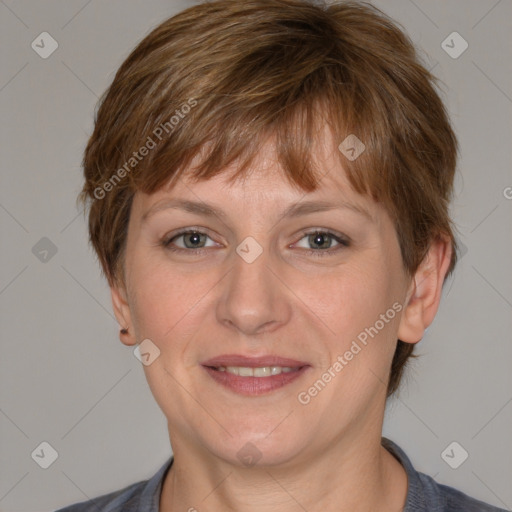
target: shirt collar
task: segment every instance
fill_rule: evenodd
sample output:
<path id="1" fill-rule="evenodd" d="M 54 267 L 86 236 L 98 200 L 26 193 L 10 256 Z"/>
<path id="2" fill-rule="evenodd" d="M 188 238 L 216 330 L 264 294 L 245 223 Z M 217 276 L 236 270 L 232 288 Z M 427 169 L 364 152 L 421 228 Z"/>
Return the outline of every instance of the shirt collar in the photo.
<path id="1" fill-rule="evenodd" d="M 147 483 L 143 489 L 140 498 L 137 512 L 159 512 L 160 498 L 164 479 L 174 460 L 172 455 L 161 467 L 157 472 Z"/>
<path id="2" fill-rule="evenodd" d="M 427 505 L 424 486 L 420 478 L 420 474 L 415 470 L 409 458 L 401 448 L 392 441 L 382 436 L 381 444 L 399 461 L 406 471 L 408 483 L 406 502 L 403 512 L 411 512 L 419 510 L 427 510 Z"/>

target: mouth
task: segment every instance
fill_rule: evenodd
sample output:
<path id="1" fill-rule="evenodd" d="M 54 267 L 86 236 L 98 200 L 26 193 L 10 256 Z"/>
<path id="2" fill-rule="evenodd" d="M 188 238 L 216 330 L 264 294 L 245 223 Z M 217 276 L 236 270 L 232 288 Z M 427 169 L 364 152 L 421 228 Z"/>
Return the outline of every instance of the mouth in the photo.
<path id="1" fill-rule="evenodd" d="M 291 383 L 303 375 L 311 365 L 305 362 L 275 356 L 251 357 L 236 355 L 225 355 L 203 362 L 202 366 L 214 381 L 236 393 L 248 396 L 256 396 L 273 392 Z"/>

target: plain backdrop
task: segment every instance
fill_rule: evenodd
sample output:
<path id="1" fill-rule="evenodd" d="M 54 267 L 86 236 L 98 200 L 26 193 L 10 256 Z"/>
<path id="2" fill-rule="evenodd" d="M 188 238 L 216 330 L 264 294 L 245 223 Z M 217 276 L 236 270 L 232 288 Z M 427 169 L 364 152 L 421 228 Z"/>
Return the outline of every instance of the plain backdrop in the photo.
<path id="1" fill-rule="evenodd" d="M 0 0 L 0 104 L 2 123 L 0 214 L 2 244 L 0 274 L 1 335 L 0 372 L 0 510 L 10 512 L 47 511 L 103 494 L 152 476 L 171 453 L 166 423 L 147 386 L 141 365 L 130 348 L 120 344 L 108 289 L 88 242 L 85 219 L 74 203 L 82 183 L 81 155 L 92 128 L 95 104 L 128 53 L 154 26 L 193 2 L 164 0 Z M 401 393 L 389 403 L 383 433 L 403 447 L 418 469 L 473 496 L 506 509 L 512 507 L 512 370 L 512 284 L 511 63 L 512 4 L 511 0 L 395 0 L 374 2 L 402 25 L 420 49 L 425 63 L 443 82 L 442 93 L 461 143 L 453 212 L 464 251 L 453 278 L 446 284 L 440 310 L 417 352 L 423 356 L 411 364 Z M 440 454 L 454 441 L 470 455 L 457 469 L 451 469 Z M 45 441 L 56 451 L 57 459 L 45 470 L 35 461 Z M 58 44 L 57 50 L 45 58 L 40 55 Z"/>

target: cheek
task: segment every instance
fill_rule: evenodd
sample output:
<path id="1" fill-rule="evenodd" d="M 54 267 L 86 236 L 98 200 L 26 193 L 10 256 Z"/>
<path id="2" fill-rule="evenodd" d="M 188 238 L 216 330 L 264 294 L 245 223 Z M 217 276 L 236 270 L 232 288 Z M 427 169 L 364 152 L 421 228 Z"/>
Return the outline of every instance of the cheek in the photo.
<path id="1" fill-rule="evenodd" d="M 333 382 L 326 393 L 322 392 L 322 397 L 319 402 L 339 404 L 339 396 L 343 396 L 343 406 L 353 410 L 361 406 L 359 402 L 366 403 L 385 391 L 385 386 L 396 344 L 400 304 L 396 300 L 398 296 L 392 270 L 382 264 L 382 263 L 344 267 L 337 273 L 316 281 L 318 286 L 303 289 L 306 304 L 313 305 L 315 313 L 327 327 L 324 349 L 330 354 L 323 362 L 322 367 L 316 378 L 324 371 L 322 378 Z M 333 405 L 339 420 L 341 420 L 345 412 Z"/>
<path id="2" fill-rule="evenodd" d="M 134 300 L 132 310 L 135 325 L 139 336 L 151 339 L 158 345 L 172 339 L 173 343 L 179 343 L 181 339 L 186 338 L 184 329 L 189 330 L 193 325 L 197 330 L 200 326 L 200 318 L 204 318 L 204 308 L 219 279 L 214 272 L 202 273 L 183 271 L 165 261 L 150 261 L 142 256 L 136 255 L 133 261 L 132 286 Z"/>
<path id="3" fill-rule="evenodd" d="M 344 344 L 357 337 L 360 332 L 374 324 L 393 304 L 395 295 L 392 284 L 391 273 L 379 265 L 365 265 L 362 261 L 360 265 L 343 266 L 338 271 L 303 280 L 296 279 L 294 288 L 304 303 L 322 322 L 340 343 Z"/>
<path id="4" fill-rule="evenodd" d="M 316 407 L 318 414 L 325 415 L 326 424 L 343 424 L 349 420 L 347 416 L 357 416 L 369 403 L 377 404 L 385 392 L 390 367 L 395 348 L 400 306 L 391 271 L 384 269 L 382 265 L 343 268 L 338 274 L 316 280 L 317 287 L 305 287 L 297 295 L 307 297 L 304 301 L 322 321 L 326 328 L 323 349 L 328 352 L 328 357 L 322 360 L 322 366 L 310 380 L 302 391 L 308 394 L 310 389 L 315 395 L 312 407 Z M 320 382 L 318 397 L 315 383 L 321 380 L 325 385 Z"/>

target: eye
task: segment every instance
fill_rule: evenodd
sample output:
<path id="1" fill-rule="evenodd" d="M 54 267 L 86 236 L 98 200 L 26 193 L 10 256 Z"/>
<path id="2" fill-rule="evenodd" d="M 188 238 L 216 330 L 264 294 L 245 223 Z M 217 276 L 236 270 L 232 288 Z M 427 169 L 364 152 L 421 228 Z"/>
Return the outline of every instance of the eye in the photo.
<path id="1" fill-rule="evenodd" d="M 317 230 L 303 233 L 303 238 L 298 242 L 299 244 L 302 240 L 306 240 L 305 244 L 313 249 L 306 247 L 306 252 L 311 255 L 316 256 L 327 256 L 337 252 L 350 245 L 348 239 L 340 235 L 338 235 L 329 231 Z M 332 241 L 334 240 L 337 244 L 332 250 Z"/>
<path id="2" fill-rule="evenodd" d="M 327 256 L 336 253 L 350 245 L 349 240 L 344 236 L 328 231 L 318 229 L 313 231 L 304 232 L 301 239 L 295 245 L 300 247 L 301 240 L 306 240 L 306 253 L 315 257 L 320 256 Z M 174 252 L 182 252 L 196 254 L 202 254 L 209 247 L 215 247 L 216 243 L 205 233 L 193 228 L 189 228 L 173 234 L 162 241 L 162 245 L 167 249 Z M 213 243 L 206 245 L 208 238 Z M 333 241 L 337 244 L 332 249 Z M 177 243 L 181 238 L 181 244 Z"/>
<path id="3" fill-rule="evenodd" d="M 188 229 L 179 232 L 162 241 L 162 245 L 171 251 L 180 252 L 184 251 L 189 252 L 194 251 L 199 252 L 206 247 L 204 244 L 210 237 L 204 233 L 194 229 Z M 183 245 L 180 245 L 175 242 L 181 238 Z"/>

